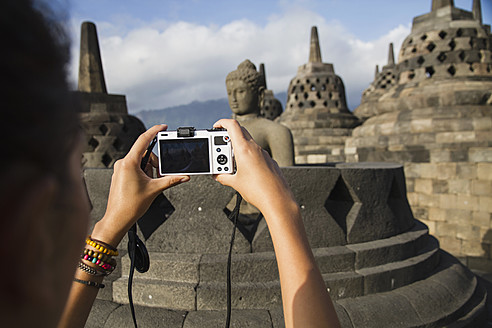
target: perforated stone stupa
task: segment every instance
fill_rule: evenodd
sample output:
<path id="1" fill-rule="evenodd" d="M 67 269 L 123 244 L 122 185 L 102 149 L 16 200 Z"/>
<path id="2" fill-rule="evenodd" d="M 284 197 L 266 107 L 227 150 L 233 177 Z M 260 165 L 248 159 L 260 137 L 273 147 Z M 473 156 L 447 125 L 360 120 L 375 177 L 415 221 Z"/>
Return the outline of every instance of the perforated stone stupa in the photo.
<path id="1" fill-rule="evenodd" d="M 431 12 L 414 18 L 412 31 L 402 44 L 396 69 L 397 78 L 394 84 L 368 106 L 364 103 L 354 112 L 368 120 L 353 131 L 353 136 L 347 140 L 345 152 L 349 161 L 388 161 L 405 163 L 409 201 L 417 217 L 429 225 L 431 233 L 438 237 L 444 249 L 459 257 L 472 268 L 492 272 L 491 250 L 492 240 L 492 67 L 492 38 L 489 25 L 483 25 L 480 0 L 474 0 L 472 11 L 455 8 L 453 0 L 433 0 Z"/>
<path id="2" fill-rule="evenodd" d="M 273 91 L 267 88 L 266 78 L 265 65 L 262 63 L 259 68 L 259 71 L 262 77 L 262 82 L 261 84 L 264 89 L 264 94 L 263 99 L 261 104 L 260 115 L 270 120 L 274 120 L 282 114 L 283 108 L 281 103 L 275 96 Z"/>
<path id="3" fill-rule="evenodd" d="M 296 77 L 291 80 L 288 91 L 288 98 L 285 110 L 277 121 L 291 129 L 294 138 L 295 150 L 295 160 L 297 164 L 335 162 L 344 160 L 343 152 L 345 140 L 351 133 L 353 127 L 358 125 L 359 121 L 348 109 L 346 101 L 345 89 L 342 79 L 335 74 L 333 64 L 322 62 L 317 28 L 313 26 L 311 30 L 311 36 L 309 62 L 299 67 Z"/>
<path id="4" fill-rule="evenodd" d="M 99 168 L 112 167 L 115 161 L 125 156 L 138 136 L 147 129 L 138 118 L 128 114 L 125 95 L 108 94 L 105 82 L 99 46 L 95 23 L 84 22 L 81 27 L 80 57 L 78 89 L 76 93 L 82 103 L 80 117 L 82 127 L 86 135 L 87 140 L 82 159 L 84 167 Z"/>
<path id="5" fill-rule="evenodd" d="M 388 89 L 395 85 L 398 73 L 395 64 L 393 43 L 390 43 L 388 57 L 388 63 L 383 67 L 381 72 L 379 72 L 379 68 L 376 64 L 375 78 L 368 88 L 363 92 L 360 105 L 354 110 L 354 114 L 361 119 L 365 119 L 374 115 L 373 111 L 380 97 L 386 93 Z"/>

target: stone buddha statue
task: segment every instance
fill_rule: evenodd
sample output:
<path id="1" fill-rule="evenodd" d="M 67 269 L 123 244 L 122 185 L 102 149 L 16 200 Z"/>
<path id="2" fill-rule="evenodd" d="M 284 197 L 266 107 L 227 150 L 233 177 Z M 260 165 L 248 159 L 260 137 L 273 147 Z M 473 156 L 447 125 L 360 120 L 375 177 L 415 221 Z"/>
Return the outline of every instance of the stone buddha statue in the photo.
<path id="1" fill-rule="evenodd" d="M 293 138 L 289 128 L 265 118 L 260 115 L 260 106 L 264 92 L 264 88 L 261 82 L 261 75 L 256 69 L 255 65 L 247 59 L 238 66 L 237 70 L 230 72 L 226 78 L 226 85 L 229 104 L 233 114 L 233 118 L 237 120 L 241 125 L 247 129 L 257 144 L 267 151 L 273 159 L 277 162 L 279 166 L 294 166 L 294 149 Z M 251 243 L 259 223 L 262 218 L 261 213 L 253 206 L 243 200 L 238 219 L 238 229 Z M 234 207 L 236 197 L 234 196 L 225 208 L 226 214 L 230 213 Z"/>
<path id="2" fill-rule="evenodd" d="M 261 86 L 261 75 L 256 69 L 255 65 L 249 60 L 245 60 L 238 66 L 237 70 L 230 72 L 226 78 L 226 85 L 229 104 L 235 119 L 248 130 L 258 145 L 265 149 L 280 166 L 290 166 L 294 165 L 294 147 L 292 134 L 288 128 L 280 124 L 267 119 L 260 116 L 260 105 L 264 92 L 264 87 Z"/>

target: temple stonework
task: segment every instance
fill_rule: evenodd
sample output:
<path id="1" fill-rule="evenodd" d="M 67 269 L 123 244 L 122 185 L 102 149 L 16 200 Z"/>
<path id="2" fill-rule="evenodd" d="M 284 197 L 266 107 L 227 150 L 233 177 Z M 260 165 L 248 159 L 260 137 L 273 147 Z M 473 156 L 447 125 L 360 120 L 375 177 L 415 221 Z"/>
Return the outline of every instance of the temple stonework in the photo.
<path id="1" fill-rule="evenodd" d="M 260 65 L 259 71 L 261 75 L 262 79 L 261 85 L 264 89 L 264 93 L 261 105 L 260 112 L 260 116 L 264 117 L 270 120 L 274 120 L 282 114 L 283 110 L 282 104 L 275 96 L 272 90 L 267 89 L 266 77 L 265 66 L 262 62 Z"/>
<path id="2" fill-rule="evenodd" d="M 105 168 L 112 167 L 115 161 L 124 157 L 140 134 L 146 130 L 142 122 L 137 118 L 128 114 L 125 95 L 108 94 L 106 87 L 102 65 L 96 27 L 93 23 L 83 22 L 81 29 L 79 75 L 77 96 L 81 102 L 81 111 L 80 116 L 82 128 L 86 136 L 86 144 L 82 159 L 84 167 L 99 168 Z"/>
<path id="3" fill-rule="evenodd" d="M 291 80 L 288 91 L 288 98 L 285 110 L 277 121 L 286 126 L 291 130 L 294 137 L 295 151 L 295 163 L 300 164 L 310 164 L 343 161 L 345 157 L 343 153 L 345 140 L 351 133 L 353 127 L 358 125 L 359 121 L 348 109 L 346 101 L 345 89 L 342 79 L 335 74 L 333 64 L 322 62 L 317 30 L 316 26 L 312 27 L 309 59 L 308 63 L 299 67 L 296 77 Z"/>
<path id="4" fill-rule="evenodd" d="M 366 121 L 354 130 L 352 137 L 347 140 L 345 151 L 348 161 L 391 161 L 405 164 L 408 196 L 415 216 L 429 226 L 430 232 L 438 238 L 443 248 L 461 259 L 471 268 L 492 272 L 491 250 L 492 242 L 492 39 L 489 26 L 483 24 L 479 0 L 474 0 L 472 12 L 456 8 L 451 0 L 432 3 L 432 12 L 414 18 L 411 34 L 403 41 L 397 65 L 385 70 L 397 79 L 382 88 L 380 80 L 384 71 L 376 75 L 376 79 L 363 96 L 361 104 L 354 112 Z"/>
<path id="5" fill-rule="evenodd" d="M 388 61 L 387 65 L 383 66 L 381 73 L 377 64 L 376 66 L 375 79 L 366 90 L 362 93 L 361 104 L 354 110 L 354 114 L 362 120 L 366 119 L 374 115 L 373 109 L 382 95 L 396 83 L 398 74 L 396 68 L 394 56 L 393 44 L 391 43 L 389 47 Z"/>
<path id="6" fill-rule="evenodd" d="M 398 63 L 395 63 L 392 44 L 389 49 L 388 64 L 376 71 L 375 80 L 365 92 L 355 117 L 347 108 L 343 82 L 334 72 L 333 65 L 322 63 L 316 28 L 312 29 L 309 63 L 300 67 L 297 76 L 291 81 L 286 109 L 276 121 L 289 127 L 294 135 L 296 164 L 281 169 L 300 207 L 308 239 L 343 328 L 420 327 L 486 327 L 490 321 L 489 308 L 490 288 L 464 265 L 492 272 L 490 256 L 492 252 L 492 67 L 490 27 L 482 24 L 479 1 L 475 0 L 472 12 L 455 8 L 452 0 L 433 0 L 431 13 L 414 18 L 413 30 L 401 47 Z M 235 191 L 205 176 L 196 176 L 192 182 L 168 189 L 159 196 L 145 216 L 152 229 L 146 233 L 141 219 L 139 226 L 150 254 L 151 268 L 146 274 L 136 273 L 133 282 L 133 298 L 139 325 L 153 327 L 199 328 L 220 327 L 225 323 L 227 255 L 233 224 L 225 214 Z M 279 279 L 273 246 L 267 225 L 261 215 L 251 234 L 237 233 L 232 256 L 232 326 L 279 328 L 284 327 Z M 127 256 L 120 256 L 116 271 L 105 280 L 106 288 L 100 291 L 86 327 L 133 327 L 127 293 L 130 262 Z M 110 150 L 113 140 L 100 135 L 102 125 L 107 126 L 109 115 L 129 117 L 118 96 L 107 95 L 99 82 L 81 95 L 103 98 L 106 102 L 90 101 L 84 114 L 87 121 L 92 115 L 98 119 L 83 123 L 96 141 L 105 140 Z M 104 169 L 85 168 L 84 179 L 93 206 L 91 214 L 95 222 L 104 214 L 113 169 L 109 167 Z M 263 118 L 258 119 L 259 107 L 243 122 L 275 124 Z M 242 81 L 236 80 L 227 87 L 229 92 Z M 94 65 L 93 70 L 103 74 L 100 65 Z M 126 239 L 118 246 L 125 253 Z M 265 130 L 257 123 L 252 129 Z M 327 163 L 347 160 L 352 163 Z M 116 125 L 114 132 L 124 130 Z"/>

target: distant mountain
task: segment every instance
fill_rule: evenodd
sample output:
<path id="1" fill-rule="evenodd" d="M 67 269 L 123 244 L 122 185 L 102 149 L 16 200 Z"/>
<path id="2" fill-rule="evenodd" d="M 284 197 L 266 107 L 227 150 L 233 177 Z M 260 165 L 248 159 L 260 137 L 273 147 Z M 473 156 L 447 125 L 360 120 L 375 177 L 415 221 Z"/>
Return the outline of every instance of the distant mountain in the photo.
<path id="1" fill-rule="evenodd" d="M 168 124 L 170 130 L 174 130 L 179 127 L 186 126 L 193 126 L 198 129 L 206 129 L 211 127 L 218 119 L 231 117 L 231 112 L 229 107 L 227 97 L 221 99 L 202 101 L 194 101 L 190 104 L 152 110 L 145 110 L 132 114 L 141 120 L 145 125 L 148 128 L 156 124 Z M 285 103 L 287 96 L 285 92 L 283 92 L 275 95 L 285 109 Z"/>
<path id="2" fill-rule="evenodd" d="M 229 118 L 231 115 L 227 99 L 223 97 L 223 99 L 204 101 L 195 101 L 189 104 L 176 106 L 162 109 L 150 110 L 144 110 L 133 114 L 137 117 L 148 127 L 150 127 L 156 124 L 168 124 L 170 130 L 174 130 L 179 127 L 186 126 L 193 126 L 198 129 L 202 129 L 211 128 L 216 121 L 221 118 Z"/>

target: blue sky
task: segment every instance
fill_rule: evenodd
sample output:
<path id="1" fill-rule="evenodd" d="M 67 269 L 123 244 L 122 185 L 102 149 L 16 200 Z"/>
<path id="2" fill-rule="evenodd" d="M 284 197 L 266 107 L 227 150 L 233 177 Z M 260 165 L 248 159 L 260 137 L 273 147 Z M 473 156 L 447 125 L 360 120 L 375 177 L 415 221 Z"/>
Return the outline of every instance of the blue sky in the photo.
<path id="1" fill-rule="evenodd" d="M 145 109 L 155 109 L 188 103 L 195 100 L 205 100 L 225 97 L 224 77 L 247 57 L 256 64 L 265 63 L 268 87 L 276 93 L 287 90 L 289 82 L 295 75 L 298 67 L 308 60 L 310 27 L 315 24 L 318 28 L 323 61 L 333 63 L 337 74 L 341 76 L 346 86 L 349 106 L 353 110 L 360 100 L 361 93 L 373 79 L 375 64 L 386 64 L 389 42 L 394 42 L 396 58 L 402 41 L 410 32 L 412 18 L 430 12 L 431 0 L 281 0 L 275 1 L 247 0 L 69 0 L 73 41 L 73 62 L 71 66 L 72 80 L 76 80 L 78 63 L 79 31 L 81 23 L 87 19 L 97 24 L 107 86 L 110 93 L 126 94 L 130 113 Z M 484 23 L 490 24 L 492 20 L 492 0 L 481 0 Z M 467 10 L 471 10 L 472 0 L 455 0 L 455 6 Z"/>

